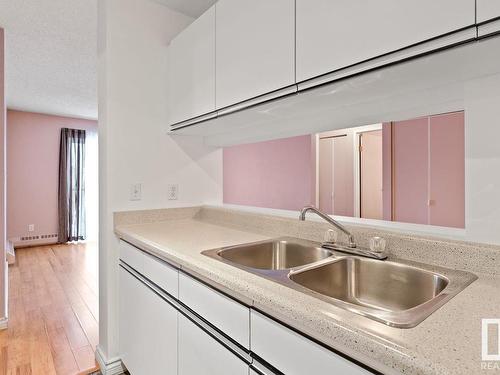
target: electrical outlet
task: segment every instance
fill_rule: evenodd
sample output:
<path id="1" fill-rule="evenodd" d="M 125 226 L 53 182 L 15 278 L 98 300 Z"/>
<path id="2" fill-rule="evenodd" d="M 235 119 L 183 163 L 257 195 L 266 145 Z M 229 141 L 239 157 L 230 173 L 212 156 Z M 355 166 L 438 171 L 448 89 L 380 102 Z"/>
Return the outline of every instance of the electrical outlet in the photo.
<path id="1" fill-rule="evenodd" d="M 128 198 L 132 201 L 137 201 L 142 199 L 142 184 L 140 183 L 135 183 L 137 184 L 132 184 L 130 187 L 130 198 Z"/>
<path id="2" fill-rule="evenodd" d="M 29 224 L 28 227 L 28 232 L 34 232 L 35 230 L 35 225 L 33 224 Z"/>
<path id="3" fill-rule="evenodd" d="M 179 189 L 178 184 L 168 184 L 167 186 L 167 190 L 168 200 L 177 200 L 178 198 L 178 191 Z"/>

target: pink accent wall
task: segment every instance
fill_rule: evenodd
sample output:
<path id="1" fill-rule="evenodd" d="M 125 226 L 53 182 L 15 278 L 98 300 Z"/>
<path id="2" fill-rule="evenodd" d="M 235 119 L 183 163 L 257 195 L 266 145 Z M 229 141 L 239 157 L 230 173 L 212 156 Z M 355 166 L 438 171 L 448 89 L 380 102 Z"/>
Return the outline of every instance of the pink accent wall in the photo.
<path id="1" fill-rule="evenodd" d="M 315 190 L 312 183 L 314 174 L 314 149 L 312 145 L 312 139 L 310 135 L 228 147 L 223 150 L 223 202 L 227 204 L 233 204 L 292 210 L 299 210 L 304 206 L 313 203 Z"/>
<path id="2" fill-rule="evenodd" d="M 4 30 L 0 27 L 0 261 L 0 318 L 3 318 L 7 316 L 7 301 L 6 297 L 7 275 L 8 272 L 6 268 L 6 226 L 6 117 L 5 94 L 5 42 Z"/>
<path id="3" fill-rule="evenodd" d="M 60 129 L 64 127 L 91 130 L 97 131 L 97 121 L 86 120 L 19 111 L 7 110 L 7 130 L 8 192 L 8 211 L 7 222 L 8 238 L 28 235 L 28 224 L 35 224 L 35 232 L 29 234 L 56 234 L 58 226 L 58 173 Z"/>

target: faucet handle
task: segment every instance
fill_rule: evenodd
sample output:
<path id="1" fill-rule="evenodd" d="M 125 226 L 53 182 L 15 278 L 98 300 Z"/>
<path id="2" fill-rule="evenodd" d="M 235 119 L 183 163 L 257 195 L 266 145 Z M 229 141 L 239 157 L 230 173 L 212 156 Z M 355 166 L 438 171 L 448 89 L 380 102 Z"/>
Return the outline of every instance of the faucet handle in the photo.
<path id="1" fill-rule="evenodd" d="M 386 240 L 385 239 L 381 237 L 375 236 L 370 239 L 370 250 L 377 253 L 381 253 L 385 251 L 386 244 Z"/>
<path id="2" fill-rule="evenodd" d="M 325 232 L 324 237 L 324 242 L 329 243 L 336 243 L 338 235 L 336 231 L 332 229 L 329 229 Z"/>

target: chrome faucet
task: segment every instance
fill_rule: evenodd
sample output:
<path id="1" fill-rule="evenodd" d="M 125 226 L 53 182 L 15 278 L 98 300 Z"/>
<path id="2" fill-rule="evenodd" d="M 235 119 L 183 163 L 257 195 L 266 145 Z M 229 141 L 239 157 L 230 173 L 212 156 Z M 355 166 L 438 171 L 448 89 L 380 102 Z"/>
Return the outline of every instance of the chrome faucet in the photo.
<path id="1" fill-rule="evenodd" d="M 299 220 L 305 221 L 306 212 L 311 211 L 344 233 L 348 238 L 348 246 L 351 248 L 356 248 L 356 244 L 354 240 L 354 236 L 342 225 L 328 215 L 320 211 L 316 208 L 312 206 L 305 206 L 301 211 L 299 216 Z"/>
<path id="2" fill-rule="evenodd" d="M 330 250 L 376 259 L 382 260 L 387 258 L 387 254 L 383 251 L 378 251 L 357 247 L 354 237 L 351 232 L 347 230 L 344 226 L 326 214 L 320 211 L 316 208 L 312 206 L 306 206 L 301 211 L 298 219 L 305 222 L 306 213 L 310 211 L 314 213 L 345 234 L 348 238 L 348 245 L 344 246 L 333 242 L 324 242 L 320 247 Z"/>

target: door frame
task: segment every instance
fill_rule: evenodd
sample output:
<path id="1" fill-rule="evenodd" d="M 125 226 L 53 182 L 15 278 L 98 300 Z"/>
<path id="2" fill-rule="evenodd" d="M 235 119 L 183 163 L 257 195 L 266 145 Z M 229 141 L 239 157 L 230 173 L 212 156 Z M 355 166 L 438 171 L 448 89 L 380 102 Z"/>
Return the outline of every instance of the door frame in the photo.
<path id="1" fill-rule="evenodd" d="M 384 124 L 380 123 L 379 123 L 369 125 L 355 128 L 354 132 L 353 141 L 353 151 L 354 155 L 353 159 L 354 165 L 354 217 L 361 218 L 361 168 L 360 147 L 361 135 L 368 132 L 382 130 Z"/>

